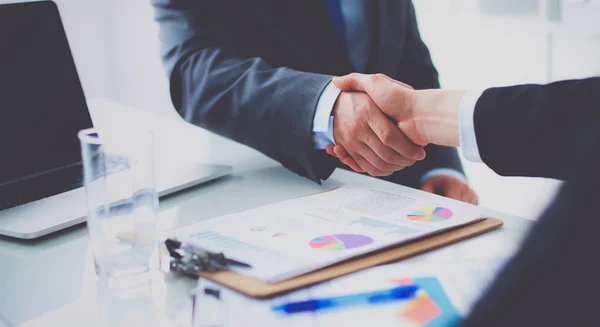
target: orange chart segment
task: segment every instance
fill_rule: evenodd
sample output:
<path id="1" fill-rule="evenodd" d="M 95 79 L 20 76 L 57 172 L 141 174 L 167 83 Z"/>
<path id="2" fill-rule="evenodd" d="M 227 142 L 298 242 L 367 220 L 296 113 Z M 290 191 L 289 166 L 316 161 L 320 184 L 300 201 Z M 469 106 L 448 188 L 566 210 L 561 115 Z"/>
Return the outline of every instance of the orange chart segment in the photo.
<path id="1" fill-rule="evenodd" d="M 396 279 L 392 281 L 395 285 L 418 285 L 420 288 L 415 298 L 405 305 L 399 308 L 396 315 L 399 319 L 415 327 L 435 327 L 454 326 L 461 320 L 461 316 L 455 309 L 447 295 L 444 291 L 438 279 L 434 277 L 416 277 L 418 278 L 400 279 Z"/>
<path id="2" fill-rule="evenodd" d="M 398 317 L 404 318 L 415 323 L 418 326 L 425 326 L 435 319 L 441 314 L 441 310 L 437 304 L 430 298 L 427 293 L 422 294 L 405 308 L 405 309 L 397 313 Z"/>

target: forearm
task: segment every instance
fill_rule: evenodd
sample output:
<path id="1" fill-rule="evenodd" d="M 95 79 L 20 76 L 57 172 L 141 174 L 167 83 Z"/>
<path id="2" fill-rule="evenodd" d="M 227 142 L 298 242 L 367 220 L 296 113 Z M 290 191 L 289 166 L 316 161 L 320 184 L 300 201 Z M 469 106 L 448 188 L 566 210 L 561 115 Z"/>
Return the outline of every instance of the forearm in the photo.
<path id="1" fill-rule="evenodd" d="M 576 156 L 583 154 L 577 145 L 584 142 L 578 140 L 588 138 L 597 138 L 597 131 L 594 127 L 599 125 L 600 115 L 598 110 L 600 83 L 599 77 L 582 80 L 558 82 L 546 85 L 521 85 L 488 89 L 475 101 L 465 106 L 462 102 L 465 96 L 465 91 L 443 90 L 416 91 L 413 101 L 413 123 L 426 143 L 453 146 L 466 146 L 459 135 L 470 134 L 475 142 L 473 147 L 481 159 L 498 174 L 509 176 L 529 176 L 565 179 L 571 171 L 570 160 Z M 470 119 L 472 131 L 464 132 L 468 127 L 464 122 Z M 586 147 L 584 151 L 598 151 L 593 147 Z"/>
<path id="2" fill-rule="evenodd" d="M 415 95 L 413 99 L 413 108 L 414 116 L 412 122 L 407 122 L 404 124 L 413 124 L 423 137 L 427 143 L 430 143 L 444 146 L 459 147 L 460 143 L 459 130 L 460 104 L 466 91 L 459 90 L 427 90 L 415 91 Z M 404 122 L 400 122 L 401 128 Z"/>
<path id="3" fill-rule="evenodd" d="M 334 170 L 333 165 L 320 163 L 313 148 L 312 127 L 316 104 L 322 91 L 330 80 L 330 76 L 304 72 L 274 64 L 268 60 L 269 52 L 249 45 L 236 29 L 237 15 L 243 16 L 243 11 L 252 6 L 244 2 L 236 3 L 236 10 L 232 10 L 229 1 L 198 1 L 152 0 L 155 10 L 155 19 L 159 23 L 162 59 L 169 79 L 171 95 L 174 106 L 183 117 L 190 122 L 250 146 L 280 162 L 289 169 L 314 181 L 324 178 Z"/>
<path id="4" fill-rule="evenodd" d="M 545 85 L 519 85 L 507 87 L 493 88 L 486 90 L 477 102 L 474 118 L 476 136 L 482 160 L 500 175 L 511 175 L 545 177 L 559 179 L 564 179 L 575 172 L 572 166 L 574 158 L 585 156 L 587 151 L 598 151 L 598 147 L 594 145 L 580 147 L 589 140 L 597 139 L 600 116 L 600 78 L 556 82 Z"/>
<path id="5" fill-rule="evenodd" d="M 242 59 L 220 54 L 218 50 L 203 49 L 187 58 L 173 75 L 171 91 L 174 99 L 181 99 L 178 109 L 180 113 L 187 121 L 252 147 L 279 161 L 290 170 L 316 181 L 328 172 L 319 172 L 313 161 L 314 154 L 312 132 L 313 119 L 317 102 L 322 91 L 330 80 L 330 76 L 301 72 L 282 67 L 271 67 L 259 58 Z"/>

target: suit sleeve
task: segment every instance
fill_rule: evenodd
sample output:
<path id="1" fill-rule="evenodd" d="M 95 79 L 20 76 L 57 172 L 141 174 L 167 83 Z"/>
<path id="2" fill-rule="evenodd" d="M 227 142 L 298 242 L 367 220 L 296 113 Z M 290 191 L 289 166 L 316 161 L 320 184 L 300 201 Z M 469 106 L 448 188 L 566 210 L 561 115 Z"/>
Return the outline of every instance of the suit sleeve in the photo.
<path id="1" fill-rule="evenodd" d="M 508 176 L 528 176 L 554 178 L 564 180 L 574 173 L 572 163 L 576 158 L 576 146 L 590 134 L 598 140 L 598 132 L 597 128 L 600 118 L 600 77 L 580 80 L 564 81 L 543 85 L 525 85 L 487 89 L 477 101 L 474 115 L 475 131 L 479 150 L 482 160 L 498 174 Z"/>
<path id="2" fill-rule="evenodd" d="M 223 24 L 220 15 L 237 14 L 220 1 L 195 1 L 153 0 L 156 20 L 159 24 L 163 60 L 169 79 L 172 102 L 182 117 L 189 122 L 254 148 L 280 162 L 287 168 L 316 182 L 328 177 L 334 169 L 334 162 L 323 158 L 313 150 L 312 127 L 316 105 L 320 95 L 330 80 L 331 76 L 299 71 L 284 67 L 275 67 L 261 58 L 242 55 L 247 44 L 237 44 L 230 35 L 236 32 Z"/>
<path id="3" fill-rule="evenodd" d="M 429 50 L 423 41 L 420 35 L 414 7 L 411 1 L 406 1 L 406 31 L 407 38 L 405 41 L 405 50 L 401 59 L 398 74 L 398 79 L 412 86 L 416 89 L 435 89 L 440 87 L 438 73 L 432 61 Z M 417 178 L 410 178 L 410 185 L 416 187 L 422 175 L 433 169 L 440 168 L 447 168 L 454 169 L 460 172 L 464 172 L 456 149 L 452 148 L 435 145 L 430 145 L 426 148 L 427 154 L 426 159 L 400 172 L 402 175 L 407 174 L 412 175 Z"/>
<path id="4" fill-rule="evenodd" d="M 598 326 L 597 294 L 600 290 L 600 266 L 597 261 L 598 236 L 600 221 L 595 213 L 600 195 L 600 106 L 600 78 L 582 80 L 553 83 L 545 86 L 528 85 L 491 89 L 485 92 L 477 105 L 475 113 L 475 125 L 479 148 L 485 162 L 496 170 L 508 175 L 524 175 L 562 178 L 566 180 L 557 196 L 531 229 L 516 255 L 509 261 L 460 326 L 464 327 L 479 326 Z"/>

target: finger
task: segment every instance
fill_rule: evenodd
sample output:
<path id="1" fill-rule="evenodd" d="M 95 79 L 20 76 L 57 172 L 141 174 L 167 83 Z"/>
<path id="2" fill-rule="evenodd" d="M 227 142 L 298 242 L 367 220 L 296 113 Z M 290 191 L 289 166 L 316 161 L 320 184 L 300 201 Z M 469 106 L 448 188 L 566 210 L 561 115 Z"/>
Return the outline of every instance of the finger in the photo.
<path id="1" fill-rule="evenodd" d="M 343 91 L 364 91 L 364 84 L 363 79 L 369 75 L 357 73 L 352 73 L 347 75 L 339 77 L 334 77 L 332 80 L 333 84 L 339 89 Z"/>
<path id="2" fill-rule="evenodd" d="M 471 197 L 470 193 L 470 189 L 465 185 L 464 187 L 461 187 L 460 196 L 459 195 L 459 200 L 467 203 L 471 203 L 469 201 Z"/>
<path id="3" fill-rule="evenodd" d="M 413 143 L 399 130 L 397 126 L 392 123 L 389 118 L 384 115 L 380 110 L 373 110 L 369 121 L 369 125 L 378 138 L 382 145 L 390 148 L 399 155 L 394 155 L 388 151 L 383 151 L 383 149 L 379 148 L 381 152 L 380 157 L 384 159 L 389 156 L 393 163 L 402 164 L 409 166 L 413 164 L 415 160 L 423 160 L 426 155 L 425 150 L 421 147 Z"/>
<path id="4" fill-rule="evenodd" d="M 373 166 L 377 169 L 384 172 L 392 172 L 404 169 L 406 167 L 404 166 L 389 163 L 380 158 L 371 148 L 369 145 L 363 143 L 363 144 L 359 145 L 359 154 L 369 162 Z"/>
<path id="5" fill-rule="evenodd" d="M 447 197 L 457 200 L 462 201 L 466 200 L 465 199 L 465 191 L 469 188 L 465 186 L 467 185 L 461 184 L 452 184 L 452 186 L 448 187 L 444 195 Z"/>
<path id="6" fill-rule="evenodd" d="M 412 86 L 403 82 L 393 79 L 386 75 L 382 74 L 372 74 L 370 75 L 358 73 L 352 73 L 347 75 L 338 77 L 333 77 L 332 81 L 335 86 L 339 89 L 343 91 L 358 91 L 367 92 L 366 87 L 369 86 L 370 79 L 374 77 L 388 80 L 396 84 L 412 90 L 415 90 Z"/>
<path id="7" fill-rule="evenodd" d="M 400 82 L 400 84 L 396 81 L 383 74 L 376 74 L 368 75 L 356 73 L 352 73 L 348 75 L 340 77 L 334 77 L 332 81 L 334 85 L 344 91 L 360 91 L 368 94 L 381 109 L 388 109 L 387 115 L 395 116 L 395 112 L 390 112 L 395 110 L 404 110 L 404 107 L 410 105 L 410 96 L 411 92 L 407 92 L 406 88 L 406 84 Z M 393 104 L 395 108 L 385 108 L 392 105 Z M 412 86 L 407 88 L 412 90 Z"/>
<path id="8" fill-rule="evenodd" d="M 470 189 L 469 190 L 468 194 L 466 203 L 467 202 L 471 204 L 477 205 L 478 203 L 478 197 L 474 191 Z"/>
<path id="9" fill-rule="evenodd" d="M 463 184 L 462 188 L 462 198 L 461 200 L 467 203 L 474 204 L 475 206 L 478 202 L 478 198 L 477 195 L 467 184 Z"/>
<path id="10" fill-rule="evenodd" d="M 360 91 L 365 92 L 372 96 L 372 94 L 367 91 L 367 87 L 373 84 L 369 84 L 369 77 L 374 75 L 368 75 L 357 73 L 352 73 L 347 75 L 339 77 L 334 77 L 332 80 L 333 84 L 338 88 L 343 91 Z M 415 89 L 410 85 L 397 80 L 391 78 L 386 75 L 377 74 L 382 78 L 392 82 L 395 84 L 411 90 Z"/>
<path id="11" fill-rule="evenodd" d="M 405 87 L 409 89 L 414 90 L 414 88 L 410 85 L 400 81 L 393 79 L 386 75 L 382 75 L 385 77 L 389 80 L 401 86 Z"/>
<path id="12" fill-rule="evenodd" d="M 349 156 L 346 151 L 344 147 L 340 145 L 335 145 L 333 149 L 334 151 L 334 152 L 338 158 L 343 159 Z"/>
<path id="13" fill-rule="evenodd" d="M 343 147 L 339 145 L 335 145 L 331 144 L 326 147 L 326 149 L 327 153 L 334 157 L 338 158 L 342 163 L 348 166 L 353 170 L 360 173 L 364 172 L 352 158 L 347 155 Z M 338 148 L 338 150 L 334 149 Z"/>
<path id="14" fill-rule="evenodd" d="M 337 157 L 337 156 L 334 151 L 334 145 L 332 144 L 328 145 L 327 144 L 326 150 L 325 148 L 327 154 L 331 155 L 332 156 Z"/>
<path id="15" fill-rule="evenodd" d="M 439 195 L 446 196 L 448 187 L 449 187 L 445 180 L 438 177 L 431 177 L 423 184 L 422 188 L 425 187 L 428 192 Z"/>
<path id="16" fill-rule="evenodd" d="M 358 165 L 354 159 L 348 156 L 342 162 L 353 170 L 360 173 L 364 173 L 364 169 L 363 171 L 359 165 Z"/>
<path id="17" fill-rule="evenodd" d="M 355 154 L 351 157 L 355 160 L 362 170 L 366 172 L 372 176 L 388 176 L 392 174 L 392 172 L 388 172 L 382 171 L 376 168 L 367 161 L 363 156 L 359 154 Z"/>
<path id="18" fill-rule="evenodd" d="M 434 193 L 434 183 L 431 181 L 427 181 L 421 186 L 421 190 L 431 193 Z"/>
<path id="19" fill-rule="evenodd" d="M 360 167 L 353 158 L 348 155 L 343 146 L 339 145 L 335 145 L 335 147 L 333 148 L 336 155 L 342 162 L 343 163 L 348 166 L 355 171 L 360 173 L 364 173 L 364 170 L 360 168 Z"/>
<path id="20" fill-rule="evenodd" d="M 362 136 L 362 138 L 365 144 L 382 160 L 386 163 L 396 166 L 402 166 L 404 167 L 411 166 L 415 163 L 414 159 L 407 158 L 397 152 L 393 149 L 384 144 L 374 132 Z"/>

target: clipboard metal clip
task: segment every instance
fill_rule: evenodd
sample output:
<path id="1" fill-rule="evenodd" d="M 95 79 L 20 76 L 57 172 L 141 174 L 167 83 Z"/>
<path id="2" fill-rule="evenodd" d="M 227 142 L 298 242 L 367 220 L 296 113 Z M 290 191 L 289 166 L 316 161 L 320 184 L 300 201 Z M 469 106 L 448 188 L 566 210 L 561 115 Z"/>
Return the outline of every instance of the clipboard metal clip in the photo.
<path id="1" fill-rule="evenodd" d="M 209 251 L 188 243 L 184 243 L 174 238 L 170 238 L 165 241 L 165 245 L 170 255 L 170 271 L 195 276 L 202 272 L 216 272 L 229 270 L 231 266 L 238 266 L 247 268 L 251 268 L 251 266 L 242 262 L 226 258 L 224 254 Z"/>

